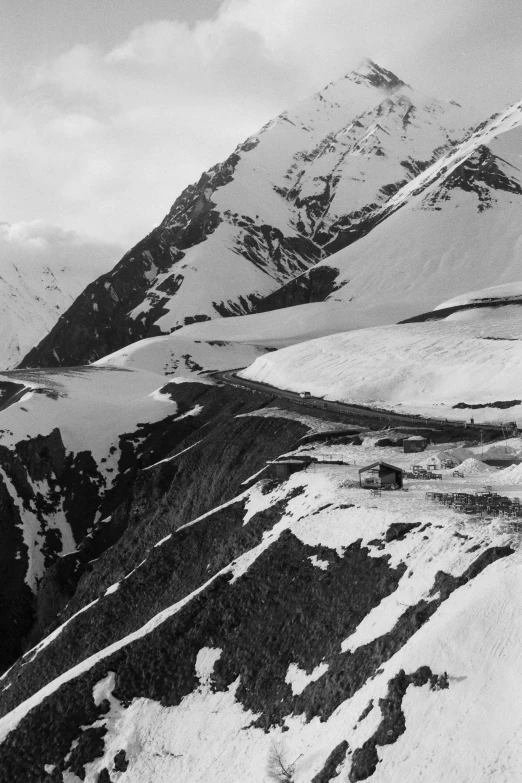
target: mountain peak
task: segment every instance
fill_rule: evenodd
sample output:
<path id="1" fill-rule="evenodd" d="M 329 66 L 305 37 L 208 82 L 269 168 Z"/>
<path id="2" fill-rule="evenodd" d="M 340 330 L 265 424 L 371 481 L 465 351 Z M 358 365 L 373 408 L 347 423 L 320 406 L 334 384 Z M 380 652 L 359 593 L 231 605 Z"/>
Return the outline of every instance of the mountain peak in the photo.
<path id="1" fill-rule="evenodd" d="M 391 91 L 395 91 L 403 87 L 409 86 L 395 75 L 394 73 L 380 66 L 369 58 L 365 58 L 357 68 L 349 74 L 349 77 L 358 80 L 364 79 L 375 87 Z"/>

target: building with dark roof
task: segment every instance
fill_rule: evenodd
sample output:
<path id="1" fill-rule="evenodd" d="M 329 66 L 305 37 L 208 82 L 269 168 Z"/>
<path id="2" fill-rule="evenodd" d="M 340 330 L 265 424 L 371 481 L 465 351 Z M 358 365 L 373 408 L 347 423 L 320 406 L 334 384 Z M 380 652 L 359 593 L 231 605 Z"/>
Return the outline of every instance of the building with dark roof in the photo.
<path id="1" fill-rule="evenodd" d="M 377 461 L 360 469 L 359 470 L 360 487 L 370 489 L 383 489 L 402 488 L 403 484 L 403 471 L 402 469 L 382 461 Z"/>

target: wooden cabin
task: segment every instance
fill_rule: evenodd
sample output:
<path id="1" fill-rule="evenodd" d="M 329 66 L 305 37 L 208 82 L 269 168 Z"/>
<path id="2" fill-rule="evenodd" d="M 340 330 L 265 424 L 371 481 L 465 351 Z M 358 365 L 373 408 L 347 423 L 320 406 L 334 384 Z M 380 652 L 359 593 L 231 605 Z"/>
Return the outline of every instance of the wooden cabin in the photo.
<path id="1" fill-rule="evenodd" d="M 359 469 L 360 487 L 368 489 L 383 489 L 402 488 L 403 484 L 403 470 L 386 462 L 378 461 Z"/>
<path id="2" fill-rule="evenodd" d="M 428 439 L 421 436 L 412 436 L 403 440 L 403 449 L 404 453 L 416 453 L 424 451 L 427 447 L 428 443 Z"/>
<path id="3" fill-rule="evenodd" d="M 271 478 L 279 481 L 283 481 L 288 479 L 290 475 L 305 468 L 309 464 L 307 461 L 295 459 L 284 459 L 286 460 L 271 461 L 267 463 L 266 469 L 267 475 Z"/>

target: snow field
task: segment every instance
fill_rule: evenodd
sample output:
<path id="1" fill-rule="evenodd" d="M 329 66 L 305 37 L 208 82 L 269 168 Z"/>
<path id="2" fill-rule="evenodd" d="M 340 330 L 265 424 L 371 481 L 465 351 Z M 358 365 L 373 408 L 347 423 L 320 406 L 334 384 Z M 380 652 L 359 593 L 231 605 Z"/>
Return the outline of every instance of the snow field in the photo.
<path id="1" fill-rule="evenodd" d="M 95 362 L 94 367 L 116 367 L 144 371 L 172 377 L 186 378 L 194 375 L 199 379 L 204 372 L 226 370 L 252 363 L 257 357 L 264 354 L 266 350 L 261 343 L 252 345 L 232 340 L 225 343 L 218 337 L 209 336 L 210 342 L 196 341 L 183 337 L 181 329 L 170 335 L 148 338 L 129 345 Z M 218 324 L 224 321 L 240 319 L 221 319 L 205 323 Z"/>
<path id="2" fill-rule="evenodd" d="M 26 378 L 35 390 L 26 394 L 24 398 L 0 412 L 0 443 L 11 448 L 16 442 L 41 434 L 48 434 L 55 428 L 59 427 L 66 450 L 76 452 L 89 450 L 102 470 L 107 469 L 107 463 L 99 464 L 102 458 L 110 459 L 109 446 L 118 447 L 120 434 L 135 432 L 140 421 L 158 421 L 176 412 L 176 404 L 170 400 L 167 408 L 165 397 L 154 396 L 167 381 L 160 376 L 146 372 L 101 368 L 82 367 L 55 371 L 37 370 L 19 370 L 7 375 L 1 375 L 0 380 L 26 383 Z M 51 389 L 55 398 L 44 393 L 37 393 L 37 389 Z M 46 430 L 42 431 L 44 421 Z"/>
<path id="3" fill-rule="evenodd" d="M 522 415 L 522 403 L 506 408 L 485 407 L 476 409 L 454 408 L 458 403 L 483 404 L 520 399 L 520 378 L 522 374 L 522 309 L 512 305 L 507 315 L 504 308 L 488 313 L 488 318 L 484 320 L 482 309 L 476 317 L 463 321 L 446 320 L 377 327 L 329 336 L 292 346 L 259 358 L 249 367 L 239 373 L 241 377 L 297 392 L 308 390 L 313 396 L 380 407 L 432 417 L 456 420 L 494 421 L 515 420 Z"/>

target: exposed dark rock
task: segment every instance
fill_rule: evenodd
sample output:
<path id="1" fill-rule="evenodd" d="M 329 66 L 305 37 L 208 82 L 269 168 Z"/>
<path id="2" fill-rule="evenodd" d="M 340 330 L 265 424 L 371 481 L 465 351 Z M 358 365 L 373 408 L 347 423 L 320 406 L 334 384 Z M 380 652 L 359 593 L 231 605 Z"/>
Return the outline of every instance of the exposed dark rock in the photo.
<path id="1" fill-rule="evenodd" d="M 333 267 L 321 265 L 320 267 L 314 267 L 304 274 L 289 282 L 273 293 L 262 299 L 251 297 L 253 312 L 264 312 L 307 303 L 323 301 L 338 288 L 335 282 L 340 271 Z"/>
<path id="2" fill-rule="evenodd" d="M 21 461 L 25 466 L 29 475 L 33 481 L 41 481 L 53 474 L 60 480 L 64 468 L 66 453 L 59 429 L 55 428 L 48 436 L 41 436 L 16 443 L 15 449 Z"/>
<path id="3" fill-rule="evenodd" d="M 337 745 L 328 757 L 322 770 L 312 779 L 311 783 L 328 783 L 333 779 L 339 775 L 338 769 L 344 760 L 349 746 L 347 741 L 345 740 Z"/>
<path id="4" fill-rule="evenodd" d="M 506 409 L 512 407 L 522 404 L 522 400 L 514 399 L 516 400 L 501 401 L 497 401 L 489 403 L 479 404 L 470 404 L 461 402 L 451 407 L 457 409 L 474 409 L 491 408 Z"/>
<path id="5" fill-rule="evenodd" d="M 360 79 L 368 82 L 375 87 L 388 90 L 391 92 L 409 86 L 401 80 L 392 72 L 380 66 L 368 58 L 365 62 L 365 71 L 361 74 L 355 73 L 355 77 L 359 76 Z"/>
<path id="6" fill-rule="evenodd" d="M 402 710 L 402 702 L 407 690 L 410 685 L 421 687 L 429 682 L 431 691 L 449 687 L 447 674 L 439 675 L 434 675 L 428 666 L 424 666 L 408 676 L 402 669 L 389 683 L 387 696 L 379 701 L 379 706 L 383 717 L 375 733 L 359 748 L 354 751 L 349 776 L 350 783 L 367 779 L 372 776 L 376 769 L 379 761 L 377 747 L 394 743 L 406 730 L 405 716 Z"/>
<path id="7" fill-rule="evenodd" d="M 420 523 L 392 523 L 386 531 L 385 540 L 388 543 L 395 540 L 402 540 L 408 532 L 420 526 Z"/>
<path id="8" fill-rule="evenodd" d="M 436 208 L 440 202 L 450 200 L 453 190 L 457 189 L 476 194 L 478 201 L 478 211 L 481 212 L 491 207 L 495 199 L 495 191 L 503 191 L 518 196 L 522 196 L 522 186 L 518 180 L 507 175 L 505 171 L 505 162 L 493 154 L 487 146 L 481 146 L 447 177 L 436 191 L 430 194 L 423 204 L 425 208 Z"/>
<path id="9" fill-rule="evenodd" d="M 497 308 L 505 306 L 522 305 L 522 299 L 514 300 L 507 299 L 503 300 L 499 299 L 491 299 L 489 300 L 482 300 L 479 302 L 474 302 L 463 305 L 458 305 L 427 312 L 404 320 L 399 322 L 400 324 L 417 323 L 428 321 L 443 320 L 454 313 L 467 310 L 487 307 L 488 308 Z M 481 338 L 484 339 L 491 339 L 489 338 Z"/>
<path id="10" fill-rule="evenodd" d="M 0 383 L 0 411 L 5 409 L 21 398 L 27 392 L 27 387 L 22 383 L 18 383 L 2 380 Z"/>
<path id="11" fill-rule="evenodd" d="M 198 417 L 186 417 L 178 422 L 174 418 L 152 425 L 143 425 L 136 433 L 123 437 L 121 444 L 122 452 L 120 460 L 121 482 L 102 501 L 102 518 L 108 517 L 79 542 L 76 553 L 57 559 L 44 577 L 37 596 L 35 625 L 27 642 L 30 647 L 43 635 L 94 598 L 111 584 L 127 574 L 146 557 L 149 549 L 167 533 L 243 491 L 241 482 L 259 470 L 267 460 L 286 450 L 308 430 L 304 425 L 289 420 L 250 417 L 235 419 L 233 415 L 255 409 L 266 402 L 244 391 L 195 383 L 191 384 L 172 384 L 170 388 L 181 410 L 189 408 L 197 401 L 203 404 L 203 411 Z M 197 428 L 204 428 L 205 440 L 174 462 L 162 463 L 148 471 L 139 471 L 138 465 L 163 459 L 184 440 L 195 442 L 200 439 Z M 13 566 L 6 570 L 6 589 L 13 590 L 14 568 L 19 570 L 18 584 L 23 584 L 26 560 L 16 560 L 11 549 L 3 548 Z M 33 596 L 28 588 L 28 621 L 23 627 L 26 636 L 33 622 Z M 14 611 L 19 612 L 23 603 L 10 601 Z M 67 613 L 54 619 L 67 602 Z M 22 548 L 21 528 L 12 526 L 19 535 Z M 203 494 L 200 490 L 201 484 L 207 488 Z M 215 434 L 210 436 L 211 427 L 215 427 Z M 135 619 L 146 616 L 146 610 Z"/>
<path id="12" fill-rule="evenodd" d="M 374 706 L 373 699 L 372 699 L 363 711 L 358 719 L 358 722 L 362 722 L 372 710 Z"/>
<path id="13" fill-rule="evenodd" d="M 85 780 L 85 765 L 93 761 L 103 753 L 104 749 L 104 737 L 107 732 L 107 728 L 103 725 L 102 727 L 90 728 L 81 731 L 77 744 L 72 751 L 65 767 L 76 775 L 82 780 Z"/>
<path id="14" fill-rule="evenodd" d="M 115 754 L 114 761 L 114 769 L 120 772 L 124 772 L 128 769 L 129 762 L 126 756 L 125 750 L 122 749 Z"/>
<path id="15" fill-rule="evenodd" d="M 408 608 L 392 631 L 352 653 L 339 653 L 340 644 L 370 610 L 395 588 L 404 568 L 390 569 L 385 558 L 370 557 L 355 543 L 340 557 L 333 551 L 327 572 L 313 567 L 308 558 L 318 550 L 303 544 L 286 530 L 233 585 L 228 574 L 217 575 L 203 591 L 153 631 L 101 661 L 90 670 L 60 688 L 31 711 L 6 738 L 0 763 L 0 774 L 13 783 L 37 783 L 44 764 L 62 764 L 74 740 L 79 738 L 103 713 L 93 704 L 92 687 L 110 672 L 116 672 L 114 695 L 126 707 L 137 697 L 153 698 L 165 706 L 176 705 L 198 685 L 194 667 L 198 651 L 204 646 L 219 647 L 223 651 L 213 670 L 212 685 L 218 690 L 227 689 L 239 676 L 240 684 L 235 696 L 246 707 L 261 715 L 255 723 L 261 727 L 282 723 L 285 715 L 304 713 L 309 720 L 316 714 L 326 720 L 340 703 L 351 696 L 424 624 L 451 592 L 482 571 L 488 564 L 513 552 L 508 546 L 485 550 L 461 577 L 440 576 L 437 581 L 438 598 Z M 447 677 L 434 675 L 425 666 L 411 675 L 400 675 L 390 685 L 388 696 L 379 703 L 384 718 L 369 744 L 353 759 L 352 780 L 360 780 L 372 773 L 372 766 L 378 760 L 376 747 L 394 740 L 405 730 L 401 702 L 408 684 L 419 685 L 429 681 L 432 688 L 447 687 Z M 308 673 L 321 661 L 329 662 L 329 670 L 295 697 L 285 679 L 289 664 L 295 662 Z M 114 610 L 95 613 L 95 625 L 91 623 L 88 634 L 100 632 L 98 626 L 109 628 L 129 606 L 136 606 L 122 586 L 110 597 Z M 175 577 L 169 558 L 184 559 L 175 542 L 157 547 L 155 557 L 166 557 L 163 580 Z M 250 524 L 259 525 L 257 535 L 266 529 L 262 511 L 257 522 L 239 526 L 248 534 Z M 143 586 L 152 580 L 136 583 L 142 600 Z M 41 671 L 32 686 L 41 687 Z M 205 521 L 185 530 L 201 527 L 204 534 Z M 104 750 L 99 743 L 95 746 L 99 757 Z M 161 573 L 159 560 L 153 574 Z M 68 667 L 69 661 L 54 664 Z"/>
<path id="16" fill-rule="evenodd" d="M 28 549 L 24 541 L 22 525 L 19 510 L 8 490 L 2 476 L 0 476 L 0 636 L 1 640 L 0 653 L 0 671 L 5 670 L 22 653 L 22 639 L 29 633 L 34 618 L 33 595 L 24 578 L 29 564 Z"/>

